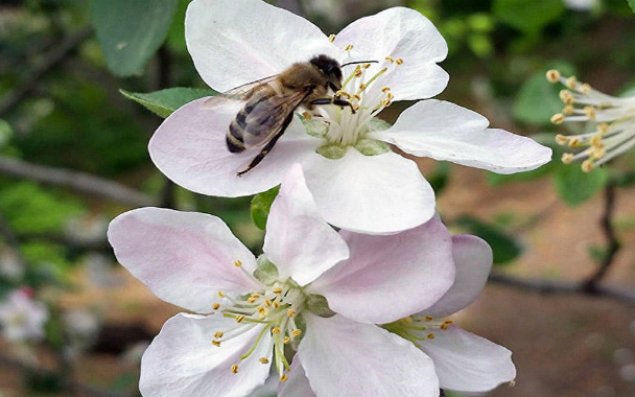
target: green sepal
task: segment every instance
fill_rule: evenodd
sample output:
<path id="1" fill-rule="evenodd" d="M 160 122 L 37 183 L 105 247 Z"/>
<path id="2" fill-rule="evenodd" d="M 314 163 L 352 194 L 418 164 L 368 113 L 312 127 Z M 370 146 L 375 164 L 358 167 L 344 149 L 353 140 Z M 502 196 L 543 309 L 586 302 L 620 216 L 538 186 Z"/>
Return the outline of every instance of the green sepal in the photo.
<path id="1" fill-rule="evenodd" d="M 280 185 L 273 188 L 255 195 L 251 201 L 250 211 L 252 220 L 257 227 L 262 230 L 265 230 L 268 217 L 272 203 L 279 193 Z"/>

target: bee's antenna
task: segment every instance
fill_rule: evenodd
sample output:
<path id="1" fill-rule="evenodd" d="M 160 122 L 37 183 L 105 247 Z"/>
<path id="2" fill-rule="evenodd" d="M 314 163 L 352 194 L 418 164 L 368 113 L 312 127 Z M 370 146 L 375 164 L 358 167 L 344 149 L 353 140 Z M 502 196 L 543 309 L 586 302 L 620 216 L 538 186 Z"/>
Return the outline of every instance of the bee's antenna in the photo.
<path id="1" fill-rule="evenodd" d="M 340 65 L 340 67 L 342 67 L 355 64 L 372 63 L 379 63 L 379 61 L 375 60 L 368 60 L 366 61 L 356 61 L 350 62 Z"/>

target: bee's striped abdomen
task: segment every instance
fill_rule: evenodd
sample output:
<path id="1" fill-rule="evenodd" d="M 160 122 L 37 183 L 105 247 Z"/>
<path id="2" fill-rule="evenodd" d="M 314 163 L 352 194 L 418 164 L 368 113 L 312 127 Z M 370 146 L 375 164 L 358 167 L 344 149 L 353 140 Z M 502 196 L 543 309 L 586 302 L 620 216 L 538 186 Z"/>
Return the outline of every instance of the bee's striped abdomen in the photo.
<path id="1" fill-rule="evenodd" d="M 227 146 L 230 152 L 235 153 L 242 152 L 247 148 L 253 146 L 253 142 L 265 131 L 269 129 L 271 125 L 268 102 L 270 95 L 262 95 L 253 98 L 247 102 L 243 108 L 239 111 L 230 124 L 228 133 L 226 137 Z"/>

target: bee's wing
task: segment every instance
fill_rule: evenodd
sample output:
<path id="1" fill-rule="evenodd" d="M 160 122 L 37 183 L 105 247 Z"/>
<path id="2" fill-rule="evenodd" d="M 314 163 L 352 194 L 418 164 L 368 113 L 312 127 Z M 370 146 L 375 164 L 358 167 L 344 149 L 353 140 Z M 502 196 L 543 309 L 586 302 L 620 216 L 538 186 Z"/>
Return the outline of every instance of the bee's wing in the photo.
<path id="1" fill-rule="evenodd" d="M 246 148 L 248 148 L 261 145 L 269 141 L 283 130 L 287 125 L 287 119 L 306 97 L 309 93 L 302 91 L 295 91 L 287 94 L 264 97 L 254 98 L 247 103 L 246 107 L 252 106 L 246 115 L 244 142 Z"/>
<path id="2" fill-rule="evenodd" d="M 273 75 L 256 80 L 239 86 L 222 93 L 222 96 L 234 99 L 244 99 L 250 95 L 254 90 L 254 88 L 267 84 L 277 78 L 278 74 Z"/>

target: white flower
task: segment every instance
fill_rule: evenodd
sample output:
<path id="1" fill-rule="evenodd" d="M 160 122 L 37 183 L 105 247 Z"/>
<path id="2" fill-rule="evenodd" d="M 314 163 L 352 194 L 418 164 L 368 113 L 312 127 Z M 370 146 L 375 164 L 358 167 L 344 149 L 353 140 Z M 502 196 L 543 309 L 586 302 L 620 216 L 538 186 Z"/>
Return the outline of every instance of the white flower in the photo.
<path id="1" fill-rule="evenodd" d="M 48 311 L 44 303 L 32 300 L 32 292 L 28 289 L 22 288 L 12 291 L 0 305 L 0 324 L 2 327 L 2 333 L 5 338 L 13 342 L 22 342 L 32 340 L 39 340 L 43 338 L 44 334 L 44 325 L 48 318 Z"/>
<path id="2" fill-rule="evenodd" d="M 553 123 L 558 124 L 573 122 L 585 123 L 585 133 L 567 136 L 557 135 L 556 140 L 559 144 L 568 146 L 574 149 L 580 149 L 577 154 L 565 153 L 562 157 L 562 161 L 567 164 L 576 161 L 582 161 L 582 170 L 589 172 L 635 146 L 635 96 L 620 98 L 607 95 L 592 88 L 588 83 L 579 83 L 574 76 L 565 79 L 557 70 L 550 70 L 547 74 L 548 80 L 553 83 L 560 82 L 569 89 L 560 91 L 560 97 L 565 106 L 562 112 L 555 115 L 551 118 Z"/>
<path id="3" fill-rule="evenodd" d="M 440 387 L 444 389 L 466 392 L 482 392 L 490 390 L 502 383 L 514 381 L 516 370 L 511 358 L 511 352 L 507 349 L 478 336 L 460 329 L 445 317 L 462 309 L 475 300 L 486 283 L 492 263 L 492 252 L 486 242 L 474 236 L 466 235 L 452 236 L 452 247 L 456 270 L 456 279 L 453 285 L 444 296 L 431 307 L 421 312 L 385 326 L 385 328 L 409 340 L 433 360 Z M 279 397 L 316 397 L 313 392 L 301 368 L 297 371 L 292 370 L 288 381 L 283 386 Z"/>
<path id="4" fill-rule="evenodd" d="M 330 38 L 307 20 L 258 0 L 196 0 L 189 4 L 186 20 L 186 37 L 189 50 L 199 74 L 211 88 L 223 92 L 251 81 L 277 74 L 296 62 L 305 62 L 319 54 L 330 56 L 340 62 L 374 60 L 380 63 L 343 67 L 345 96 L 351 100 L 357 112 L 335 106 L 318 107 L 319 116 L 309 120 L 298 113 L 281 139 L 260 165 L 242 176 L 237 176 L 258 152 L 259 147 L 236 154 L 226 150 L 225 137 L 229 124 L 243 105 L 227 100 L 210 109 L 205 98 L 192 102 L 175 111 L 157 130 L 149 145 L 150 155 L 157 167 L 171 179 L 186 188 L 203 194 L 233 197 L 253 194 L 276 186 L 293 163 L 302 163 L 308 186 L 315 199 L 320 213 L 329 223 L 348 230 L 372 233 L 390 233 L 419 226 L 434 216 L 434 193 L 414 162 L 392 151 L 390 144 L 410 154 L 454 162 L 502 173 L 510 173 L 534 169 L 550 160 L 551 151 L 529 139 L 497 129 L 490 129 L 484 117 L 454 104 L 438 100 L 420 101 L 405 111 L 391 128 L 375 116 L 394 101 L 429 98 L 441 92 L 447 84 L 448 74 L 436 64 L 446 57 L 447 45 L 432 23 L 416 11 L 405 8 L 393 8 L 358 20 Z"/>
<path id="5" fill-rule="evenodd" d="M 408 341 L 375 325 L 397 320 L 431 306 L 448 290 L 454 279 L 451 237 L 441 222 L 435 219 L 409 231 L 387 236 L 374 236 L 334 231 L 319 215 L 305 183 L 300 166 L 296 165 L 285 178 L 269 215 L 262 257 L 257 260 L 232 234 L 221 219 L 208 215 L 153 208 L 138 209 L 121 215 L 110 224 L 108 237 L 120 262 L 162 299 L 200 314 L 179 314 L 168 321 L 142 357 L 140 388 L 144 396 L 188 396 L 243 397 L 264 382 L 273 363 L 283 381 L 301 370 L 290 369 L 284 349 L 296 348 L 293 366 L 306 372 L 312 388 L 318 396 L 434 397 L 438 396 L 438 382 L 430 359 Z"/>

